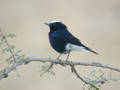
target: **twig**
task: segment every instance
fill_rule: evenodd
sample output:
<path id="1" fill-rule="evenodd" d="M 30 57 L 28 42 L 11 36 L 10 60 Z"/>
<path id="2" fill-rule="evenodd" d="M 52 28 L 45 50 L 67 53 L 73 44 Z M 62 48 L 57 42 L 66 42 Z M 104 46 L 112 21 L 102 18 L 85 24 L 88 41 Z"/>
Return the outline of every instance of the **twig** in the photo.
<path id="1" fill-rule="evenodd" d="M 49 72 L 51 68 L 52 68 L 54 64 L 52 63 L 48 66 L 50 67 L 46 67 L 48 68 L 39 75 L 41 76 L 47 72 Z"/>
<path id="2" fill-rule="evenodd" d="M 14 63 L 16 61 L 15 58 L 14 53 L 10 47 L 9 43 L 8 43 L 6 35 L 5 36 L 3 32 L 2 31 L 0 27 L 0 31 L 2 39 L 6 45 L 10 50 L 9 51 L 12 57 L 13 57 Z"/>
<path id="3" fill-rule="evenodd" d="M 75 65 L 71 65 L 71 71 L 76 74 L 77 77 L 86 84 L 88 84 L 92 85 L 92 83 L 90 83 L 84 80 L 77 72 L 74 66 Z"/>

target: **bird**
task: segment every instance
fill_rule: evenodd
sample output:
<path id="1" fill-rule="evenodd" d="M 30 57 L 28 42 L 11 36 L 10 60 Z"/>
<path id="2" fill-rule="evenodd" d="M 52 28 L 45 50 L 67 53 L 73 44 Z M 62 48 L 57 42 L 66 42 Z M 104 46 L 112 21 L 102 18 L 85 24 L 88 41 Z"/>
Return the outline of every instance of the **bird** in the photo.
<path id="1" fill-rule="evenodd" d="M 50 44 L 54 50 L 55 50 L 59 53 L 61 54 L 56 58 L 59 59 L 61 55 L 66 54 L 68 54 L 66 60 L 67 61 L 69 57 L 70 53 L 70 52 L 75 51 L 81 51 L 85 52 L 83 51 L 88 51 L 93 53 L 97 55 L 99 54 L 83 44 L 79 39 L 72 35 L 72 33 L 68 31 L 67 27 L 63 22 L 55 20 L 56 21 L 53 21 L 49 23 L 45 22 L 44 24 L 48 26 L 50 30 L 48 34 Z"/>

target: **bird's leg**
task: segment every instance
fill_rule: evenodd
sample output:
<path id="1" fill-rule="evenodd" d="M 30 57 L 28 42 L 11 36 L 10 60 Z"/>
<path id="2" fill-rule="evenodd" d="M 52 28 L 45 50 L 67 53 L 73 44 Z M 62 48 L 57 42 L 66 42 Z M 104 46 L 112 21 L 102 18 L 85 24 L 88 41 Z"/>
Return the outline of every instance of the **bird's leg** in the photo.
<path id="1" fill-rule="evenodd" d="M 68 61 L 70 54 L 70 53 L 69 51 L 66 59 L 66 61 Z"/>
<path id="2" fill-rule="evenodd" d="M 62 55 L 61 53 L 59 56 L 58 54 L 57 60 L 59 60 L 59 59 Z"/>

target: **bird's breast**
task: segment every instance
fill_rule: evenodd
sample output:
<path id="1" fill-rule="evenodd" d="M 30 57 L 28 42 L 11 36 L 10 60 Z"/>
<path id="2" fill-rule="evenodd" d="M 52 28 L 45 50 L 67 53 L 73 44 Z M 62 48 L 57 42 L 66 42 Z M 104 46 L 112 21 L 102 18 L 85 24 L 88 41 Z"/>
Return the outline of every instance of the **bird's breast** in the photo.
<path id="1" fill-rule="evenodd" d="M 66 46 L 65 42 L 61 41 L 58 39 L 56 39 L 51 36 L 49 36 L 49 40 L 52 47 L 54 49 L 58 52 L 60 53 L 64 53 L 65 51 L 65 46 Z"/>

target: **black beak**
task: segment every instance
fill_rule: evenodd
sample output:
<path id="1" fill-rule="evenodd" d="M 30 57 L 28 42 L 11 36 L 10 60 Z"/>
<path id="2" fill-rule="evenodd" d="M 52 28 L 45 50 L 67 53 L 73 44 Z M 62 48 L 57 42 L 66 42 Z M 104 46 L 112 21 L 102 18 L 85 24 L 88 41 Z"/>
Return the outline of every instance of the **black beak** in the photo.
<path id="1" fill-rule="evenodd" d="M 45 22 L 44 24 L 48 26 L 50 26 L 50 24 Z"/>

